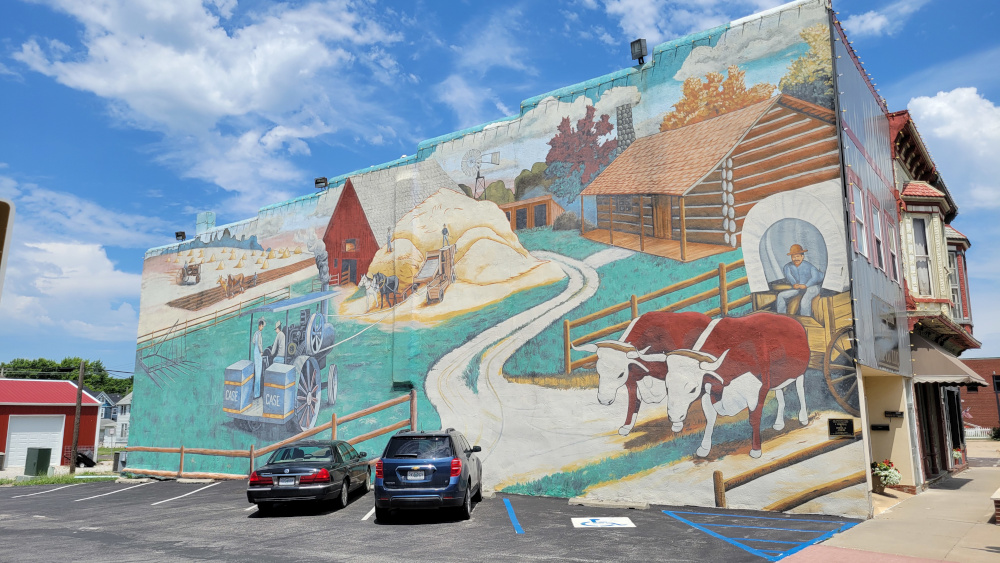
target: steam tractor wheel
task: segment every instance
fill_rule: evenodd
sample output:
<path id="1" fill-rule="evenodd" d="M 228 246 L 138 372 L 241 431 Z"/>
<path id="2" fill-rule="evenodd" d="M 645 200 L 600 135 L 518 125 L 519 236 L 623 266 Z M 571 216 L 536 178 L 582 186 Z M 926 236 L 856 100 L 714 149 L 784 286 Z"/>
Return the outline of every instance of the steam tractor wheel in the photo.
<path id="1" fill-rule="evenodd" d="M 321 389 L 320 372 L 318 363 L 314 358 L 306 356 L 299 356 L 295 361 L 295 365 L 298 375 L 294 408 L 292 419 L 293 423 L 302 431 L 312 428 L 316 425 L 321 404 Z"/>
<path id="2" fill-rule="evenodd" d="M 305 341 L 306 352 L 313 355 L 317 355 L 323 346 L 325 318 L 320 314 L 313 314 L 309 320 L 307 331 L 307 337 Z"/>
<path id="3" fill-rule="evenodd" d="M 855 364 L 856 353 L 854 329 L 851 325 L 837 331 L 831 339 L 824 357 L 823 371 L 826 383 L 835 400 L 847 412 L 856 417 L 860 416 L 860 406 L 858 388 L 858 376 Z"/>

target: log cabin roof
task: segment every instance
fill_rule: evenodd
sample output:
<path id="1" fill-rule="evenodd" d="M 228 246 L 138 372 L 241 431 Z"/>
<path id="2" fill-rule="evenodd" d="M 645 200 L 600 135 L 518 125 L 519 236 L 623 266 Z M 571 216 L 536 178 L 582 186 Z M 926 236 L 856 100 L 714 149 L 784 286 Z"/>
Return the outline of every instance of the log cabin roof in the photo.
<path id="1" fill-rule="evenodd" d="M 752 127 L 776 106 L 802 114 L 827 124 L 833 124 L 835 115 L 832 110 L 784 95 L 779 96 L 690 125 L 637 139 L 624 151 L 583 191 L 582 195 L 656 194 L 680 196 L 686 194 L 721 163 L 745 137 Z"/>

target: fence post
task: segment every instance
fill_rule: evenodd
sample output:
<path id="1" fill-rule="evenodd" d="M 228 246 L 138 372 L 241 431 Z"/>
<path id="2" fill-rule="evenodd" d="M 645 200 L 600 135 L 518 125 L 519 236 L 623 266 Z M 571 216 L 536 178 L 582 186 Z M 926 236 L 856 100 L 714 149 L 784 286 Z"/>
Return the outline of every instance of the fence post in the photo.
<path id="1" fill-rule="evenodd" d="M 179 466 L 178 477 L 182 477 L 184 470 L 184 448 L 183 443 L 180 447 L 180 462 Z"/>
<path id="2" fill-rule="evenodd" d="M 633 294 L 630 296 L 631 312 L 631 318 L 634 319 L 639 316 L 638 309 L 637 296 Z"/>
<path id="3" fill-rule="evenodd" d="M 331 421 L 331 440 L 337 440 L 337 417 L 336 413 L 333 413 Z"/>
<path id="4" fill-rule="evenodd" d="M 564 344 L 565 375 L 569 375 L 571 371 L 571 351 L 570 328 L 570 322 L 567 318 L 563 324 Z"/>
<path id="5" fill-rule="evenodd" d="M 713 472 L 713 482 L 715 501 L 716 508 L 726 508 L 725 484 L 722 472 L 718 470 Z"/>
<path id="6" fill-rule="evenodd" d="M 409 395 L 410 395 L 410 429 L 414 431 L 417 430 L 417 409 L 416 390 L 411 388 Z"/>
<path id="7" fill-rule="evenodd" d="M 725 263 L 720 262 L 718 266 L 719 276 L 720 304 L 720 316 L 723 317 L 727 316 L 728 312 L 727 276 Z"/>
<path id="8" fill-rule="evenodd" d="M 249 451 L 250 463 L 250 473 L 253 473 L 255 470 L 255 445 L 251 444 Z"/>

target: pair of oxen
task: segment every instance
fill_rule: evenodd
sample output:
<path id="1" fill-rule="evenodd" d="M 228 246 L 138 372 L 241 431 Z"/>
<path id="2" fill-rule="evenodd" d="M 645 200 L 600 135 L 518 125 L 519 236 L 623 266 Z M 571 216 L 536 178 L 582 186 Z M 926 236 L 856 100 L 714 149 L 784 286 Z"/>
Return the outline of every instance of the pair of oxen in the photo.
<path id="1" fill-rule="evenodd" d="M 761 418 L 767 394 L 774 389 L 777 403 L 777 414 L 773 429 L 784 429 L 784 389 L 794 383 L 799 401 L 799 420 L 804 426 L 808 422 L 803 378 L 809 362 L 810 350 L 803 325 L 793 318 L 773 313 L 760 312 L 741 317 L 714 319 L 700 313 L 649 312 L 634 319 L 620 338 L 574 347 L 578 351 L 596 353 L 599 378 L 598 399 L 601 404 L 611 405 L 622 387 L 626 387 L 629 403 L 625 423 L 619 430 L 620 435 L 628 435 L 634 427 L 641 403 L 661 403 L 666 399 L 667 414 L 675 433 L 682 431 L 690 406 L 700 399 L 706 425 L 701 445 L 696 451 L 697 456 L 706 457 L 712 448 L 712 436 L 717 416 L 734 416 L 747 409 L 751 428 L 751 458 L 761 457 Z"/>

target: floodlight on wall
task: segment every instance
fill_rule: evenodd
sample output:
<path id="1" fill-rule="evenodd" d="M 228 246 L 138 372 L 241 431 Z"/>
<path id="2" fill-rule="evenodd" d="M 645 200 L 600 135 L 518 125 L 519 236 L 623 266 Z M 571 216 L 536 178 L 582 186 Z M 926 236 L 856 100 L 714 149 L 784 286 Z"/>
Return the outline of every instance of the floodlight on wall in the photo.
<path id="1" fill-rule="evenodd" d="M 632 60 L 637 60 L 640 65 L 644 63 L 644 57 L 648 55 L 646 40 L 641 38 L 631 42 L 630 44 Z"/>
<path id="2" fill-rule="evenodd" d="M 186 240 L 186 233 L 183 231 L 179 231 L 175 232 L 175 237 L 177 241 L 181 242 Z"/>
<path id="3" fill-rule="evenodd" d="M 315 189 L 324 189 L 329 186 L 327 177 L 319 177 L 315 179 Z"/>

